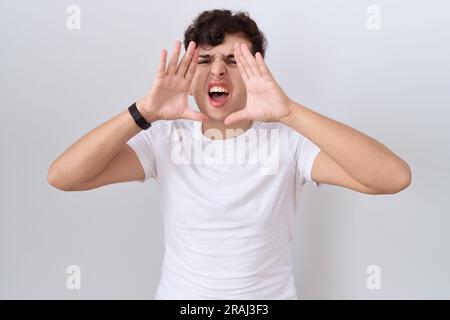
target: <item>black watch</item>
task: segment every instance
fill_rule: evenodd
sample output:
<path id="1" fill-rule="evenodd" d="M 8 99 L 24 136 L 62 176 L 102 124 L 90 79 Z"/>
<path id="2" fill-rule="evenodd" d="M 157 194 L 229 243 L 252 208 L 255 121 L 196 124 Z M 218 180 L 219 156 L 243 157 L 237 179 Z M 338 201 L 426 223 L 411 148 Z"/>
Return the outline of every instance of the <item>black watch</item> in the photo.
<path id="1" fill-rule="evenodd" d="M 128 109 L 131 115 L 135 121 L 137 125 L 141 128 L 145 130 L 152 126 L 151 125 L 149 122 L 146 121 L 146 120 L 141 114 L 137 108 L 136 103 L 133 103 Z"/>

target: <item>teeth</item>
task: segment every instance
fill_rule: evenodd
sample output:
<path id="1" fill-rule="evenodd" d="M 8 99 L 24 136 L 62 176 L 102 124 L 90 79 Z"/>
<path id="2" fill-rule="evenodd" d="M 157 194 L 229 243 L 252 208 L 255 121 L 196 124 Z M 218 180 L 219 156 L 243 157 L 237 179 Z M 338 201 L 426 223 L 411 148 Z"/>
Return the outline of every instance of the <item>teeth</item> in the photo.
<path id="1" fill-rule="evenodd" d="M 221 92 L 230 93 L 223 87 L 218 86 L 214 86 L 210 88 L 209 93 L 216 92 Z"/>

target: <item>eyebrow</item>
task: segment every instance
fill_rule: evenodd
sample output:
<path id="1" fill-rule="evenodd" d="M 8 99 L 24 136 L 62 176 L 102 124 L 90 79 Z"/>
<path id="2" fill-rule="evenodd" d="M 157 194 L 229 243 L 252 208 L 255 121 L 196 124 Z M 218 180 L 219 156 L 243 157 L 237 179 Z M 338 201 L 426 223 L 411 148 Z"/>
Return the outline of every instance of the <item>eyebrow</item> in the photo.
<path id="1" fill-rule="evenodd" d="M 214 57 L 216 55 L 202 54 L 198 56 L 200 57 L 198 58 L 204 58 L 209 59 Z M 234 58 L 234 54 L 230 54 L 226 55 L 220 55 L 223 57 L 221 58 L 230 59 Z"/>

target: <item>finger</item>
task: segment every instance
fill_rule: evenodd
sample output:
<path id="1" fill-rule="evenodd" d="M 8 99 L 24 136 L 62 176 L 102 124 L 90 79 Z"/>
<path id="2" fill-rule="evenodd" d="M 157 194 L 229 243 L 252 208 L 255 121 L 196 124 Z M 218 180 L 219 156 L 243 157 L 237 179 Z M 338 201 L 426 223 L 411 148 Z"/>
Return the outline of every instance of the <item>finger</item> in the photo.
<path id="1" fill-rule="evenodd" d="M 224 120 L 224 124 L 226 125 L 230 125 L 234 123 L 238 122 L 242 120 L 250 120 L 248 116 L 247 111 L 245 109 L 229 114 Z"/>
<path id="2" fill-rule="evenodd" d="M 253 55 L 248 48 L 246 44 L 243 44 L 242 47 L 243 56 L 247 63 L 253 75 L 257 77 L 262 77 L 261 73 L 260 72 L 256 61 Z"/>
<path id="3" fill-rule="evenodd" d="M 179 56 L 181 48 L 181 42 L 177 40 L 174 48 L 174 52 L 172 54 L 169 64 L 166 74 L 167 75 L 171 75 L 175 74 L 177 67 Z"/>
<path id="4" fill-rule="evenodd" d="M 180 75 L 184 77 L 185 74 L 193 55 L 193 53 L 195 49 L 195 42 L 193 41 L 192 40 L 189 44 L 185 54 L 180 62 L 176 71 L 176 74 Z"/>
<path id="5" fill-rule="evenodd" d="M 234 54 L 237 65 L 241 75 L 245 82 L 246 81 L 250 78 L 249 77 L 241 61 L 240 55 L 241 57 L 242 55 L 242 53 L 240 51 L 240 47 L 239 43 L 235 43 Z"/>
<path id="6" fill-rule="evenodd" d="M 193 56 L 191 60 L 188 68 L 186 72 L 185 77 L 189 84 L 190 84 L 195 74 L 196 68 L 198 63 L 199 51 L 200 50 L 196 49 L 195 48 Z"/>
<path id="7" fill-rule="evenodd" d="M 257 52 L 256 55 L 256 60 L 258 64 L 259 69 L 261 73 L 264 78 L 268 78 L 273 79 L 273 77 L 262 56 L 260 52 Z"/>
<path id="8" fill-rule="evenodd" d="M 164 48 L 161 53 L 159 68 L 157 74 L 157 78 L 159 78 L 161 79 L 165 77 L 166 64 L 167 52 Z"/>
<path id="9" fill-rule="evenodd" d="M 183 119 L 188 119 L 196 121 L 206 122 L 210 120 L 208 116 L 206 114 L 192 110 L 189 106 L 183 113 L 181 117 Z"/>
<path id="10" fill-rule="evenodd" d="M 241 44 L 239 50 L 239 60 L 241 63 L 241 64 L 245 70 L 249 78 L 253 77 L 255 76 L 252 71 L 247 61 L 244 56 L 243 49 L 243 48 L 245 45 L 246 44 Z"/>

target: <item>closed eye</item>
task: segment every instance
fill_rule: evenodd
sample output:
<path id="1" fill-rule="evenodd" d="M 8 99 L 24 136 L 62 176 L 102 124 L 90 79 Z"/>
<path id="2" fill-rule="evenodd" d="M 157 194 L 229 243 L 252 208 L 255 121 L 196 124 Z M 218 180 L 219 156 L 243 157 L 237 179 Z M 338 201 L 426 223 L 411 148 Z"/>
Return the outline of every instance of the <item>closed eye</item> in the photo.
<path id="1" fill-rule="evenodd" d="M 212 62 L 209 60 L 202 60 L 204 61 L 199 61 L 198 64 L 203 64 Z M 233 64 L 236 64 L 236 61 L 234 60 L 230 60 L 226 62 Z"/>

